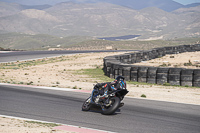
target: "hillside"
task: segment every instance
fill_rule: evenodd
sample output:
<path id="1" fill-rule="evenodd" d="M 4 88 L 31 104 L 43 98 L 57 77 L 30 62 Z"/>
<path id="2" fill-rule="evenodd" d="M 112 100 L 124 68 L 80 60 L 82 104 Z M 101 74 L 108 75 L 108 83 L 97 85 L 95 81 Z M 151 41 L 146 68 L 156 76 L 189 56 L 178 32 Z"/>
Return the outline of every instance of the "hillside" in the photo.
<path id="1" fill-rule="evenodd" d="M 114 4 L 117 5 L 126 7 L 131 8 L 135 10 L 138 10 L 149 7 L 156 7 L 168 12 L 170 12 L 179 8 L 183 7 L 185 6 L 172 0 L 139 0 L 50 0 L 46 1 L 36 0 L 32 1 L 22 0 L 9 0 L 8 2 L 16 2 L 16 3 L 24 5 L 42 5 L 49 4 L 54 5 L 62 2 L 66 2 L 83 3 L 101 3 L 101 2 Z M 0 0 L 0 1 L 5 2 L 7 2 L 8 1 L 6 0 Z M 194 6 L 194 4 L 192 5 L 187 5 L 190 6 Z"/>
<path id="2" fill-rule="evenodd" d="M 162 39 L 168 39 L 188 37 L 197 37 L 200 31 L 199 27 L 199 21 L 200 12 L 197 11 L 188 13 L 179 13 L 178 14 L 179 10 L 177 10 L 171 13 L 162 10 L 158 8 L 154 7 L 145 8 L 141 10 L 134 10 L 130 8 L 125 7 L 107 3 L 83 3 L 79 4 L 71 2 L 65 2 L 50 7 L 43 10 L 33 9 L 24 9 L 19 6 L 9 4 L 8 8 L 3 9 L 7 12 L 12 11 L 12 13 L 1 13 L 5 14 L 0 17 L 0 33 L 11 32 L 16 32 L 30 34 L 47 34 L 55 36 L 63 37 L 72 36 L 84 36 L 107 37 L 112 37 L 128 35 L 142 35 L 137 39 L 145 39 L 149 40 Z M 199 7 L 194 7 L 190 8 L 186 8 L 191 10 Z M 3 8 L 6 3 L 5 3 L 2 4 Z M 182 10 L 186 9 L 179 9 Z"/>
<path id="3" fill-rule="evenodd" d="M 184 27 L 185 27 L 185 32 L 188 32 L 188 35 L 191 36 L 200 36 L 200 6 L 196 6 L 196 7 L 185 8 L 181 8 L 173 12 L 175 14 L 179 16 L 181 16 L 183 22 L 184 20 L 185 22 L 186 23 Z"/>
<path id="4" fill-rule="evenodd" d="M 67 47 L 72 44 L 78 44 L 83 41 L 87 41 L 94 38 L 101 38 L 112 37 L 114 38 L 122 36 L 138 36 L 131 40 L 139 41 L 164 40 L 189 37 L 193 37 L 197 38 L 200 37 L 200 6 L 196 6 L 188 8 L 180 8 L 172 12 L 168 12 L 156 7 L 150 7 L 139 10 L 134 10 L 128 7 L 111 4 L 112 0 L 108 3 L 103 2 L 91 3 L 80 3 L 66 2 L 57 4 L 53 6 L 44 5 L 42 6 L 27 6 L 3 2 L 0 2 L 0 33 L 1 38 L 10 35 L 11 40 L 15 40 L 14 42 L 10 41 L 2 41 L 0 46 L 4 48 L 25 49 L 42 49 L 48 46 L 55 47 L 59 45 L 60 40 L 63 47 Z M 35 39 L 36 36 L 47 38 L 43 35 L 48 36 L 48 43 Z M 76 41 L 69 41 L 72 36 L 78 40 Z M 19 33 L 17 38 L 11 33 Z M 65 38 L 61 39 L 70 42 L 64 42 L 63 43 L 60 38 Z M 53 37 L 56 41 L 55 45 L 54 42 Z M 25 35 L 26 39 L 21 36 Z"/>
<path id="5" fill-rule="evenodd" d="M 165 11 L 170 12 L 182 7 L 183 7 L 183 5 L 172 0 L 138 0 L 140 1 L 136 0 L 122 0 L 124 1 L 120 0 L 103 0 L 105 3 L 106 1 L 110 3 L 119 5 L 131 8 L 137 10 L 138 10 L 150 7 L 156 7 Z M 100 1 L 102 0 L 97 0 Z"/>
<path id="6" fill-rule="evenodd" d="M 7 33 L 5 34 L 1 34 L 0 39 L 0 47 L 5 48 L 15 49 L 22 50 L 46 50 L 50 48 L 61 48 L 76 44 L 86 40 L 92 40 L 93 38 L 91 37 L 77 36 L 63 37 L 63 38 L 47 35 L 43 34 L 33 35 L 24 34 L 12 33 Z"/>
<path id="7" fill-rule="evenodd" d="M 10 3 L 0 2 L 0 17 L 2 17 L 15 14 L 16 13 L 21 11 L 22 10 L 24 9 L 18 4 L 14 4 Z"/>
<path id="8" fill-rule="evenodd" d="M 183 39 L 165 40 L 144 41 L 137 41 L 133 40 L 133 41 L 129 40 L 125 41 L 115 41 L 101 40 L 93 37 L 83 36 L 79 36 L 59 37 L 42 34 L 34 35 L 23 34 L 13 33 L 8 33 L 6 34 L 1 34 L 0 39 L 0 47 L 1 47 L 5 49 L 32 50 L 46 50 L 50 49 L 55 48 L 59 50 L 105 50 L 107 46 L 112 46 L 113 49 L 124 50 L 124 49 L 143 50 L 147 50 L 158 47 L 170 46 L 191 44 L 195 44 L 200 42 L 200 38 L 187 38 Z"/>

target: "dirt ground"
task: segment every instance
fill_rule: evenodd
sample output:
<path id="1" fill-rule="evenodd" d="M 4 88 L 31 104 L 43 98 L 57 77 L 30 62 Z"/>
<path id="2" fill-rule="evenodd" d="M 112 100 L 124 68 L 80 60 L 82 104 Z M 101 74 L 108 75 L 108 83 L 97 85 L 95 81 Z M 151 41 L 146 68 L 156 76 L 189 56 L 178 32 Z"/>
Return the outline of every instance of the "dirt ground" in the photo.
<path id="1" fill-rule="evenodd" d="M 88 90 L 92 91 L 93 85 L 97 81 L 102 82 L 97 79 L 84 75 L 78 72 L 84 69 L 88 69 L 103 68 L 103 58 L 110 55 L 123 54 L 121 53 L 92 53 L 90 54 L 85 54 L 71 55 L 63 56 L 63 61 L 26 67 L 23 67 L 19 69 L 0 69 L 0 82 L 7 83 L 24 84 L 28 83 L 32 85 L 45 86 L 54 87 L 71 88 L 84 90 Z M 166 86 L 156 85 L 128 84 L 127 88 L 129 92 L 127 96 L 137 98 L 174 102 L 200 105 L 200 88 L 190 87 L 184 87 Z M 168 55 L 162 58 L 160 58 L 146 62 L 139 63 L 139 65 L 148 65 L 159 66 L 165 64 L 171 67 L 179 67 L 196 68 L 200 69 L 199 66 L 200 52 L 195 52 L 191 53 L 185 53 L 174 55 Z M 26 132 L 32 132 L 22 126 L 18 126 L 19 122 L 15 123 L 13 120 L 6 122 L 7 120 L 3 118 L 0 118 L 0 133 L 13 132 L 17 133 Z M 41 132 L 55 132 L 50 129 L 41 129 L 40 133 Z M 14 127 L 16 131 L 10 130 Z M 184 63 L 189 63 L 189 65 L 184 65 Z M 142 95 L 147 97 L 141 97 Z M 13 122 L 15 124 L 9 124 Z"/>
<path id="2" fill-rule="evenodd" d="M 40 123 L 31 121 L 20 120 L 18 119 L 10 118 L 0 117 L 0 133 L 71 133 L 73 132 L 62 131 L 64 130 L 59 130 L 52 128 L 55 126 L 53 125 L 44 123 Z M 74 131 L 73 133 L 75 133 Z"/>
<path id="3" fill-rule="evenodd" d="M 141 65 L 150 66 L 159 67 L 157 66 L 164 67 L 172 67 L 194 69 L 200 69 L 200 52 L 184 52 L 186 53 L 175 54 L 167 55 L 161 58 L 157 58 L 152 60 L 146 61 L 144 61 L 140 63 L 136 63 L 133 65 Z"/>

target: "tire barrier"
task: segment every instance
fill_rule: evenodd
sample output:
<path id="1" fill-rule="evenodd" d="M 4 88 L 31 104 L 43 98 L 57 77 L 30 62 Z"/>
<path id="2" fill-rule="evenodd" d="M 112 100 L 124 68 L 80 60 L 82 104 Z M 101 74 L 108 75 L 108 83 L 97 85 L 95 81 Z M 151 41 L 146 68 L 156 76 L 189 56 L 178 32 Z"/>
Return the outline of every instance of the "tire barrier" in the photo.
<path id="1" fill-rule="evenodd" d="M 193 85 L 199 87 L 200 87 L 200 69 L 196 70 L 194 70 L 193 77 Z"/>
<path id="2" fill-rule="evenodd" d="M 147 75 L 148 67 L 139 67 L 138 70 L 138 82 L 147 82 Z"/>
<path id="3" fill-rule="evenodd" d="M 161 84 L 168 83 L 168 74 L 169 68 L 159 68 L 157 69 L 156 78 L 156 84 Z"/>
<path id="4" fill-rule="evenodd" d="M 180 85 L 180 80 L 181 74 L 180 74 L 182 70 L 182 68 L 169 68 L 169 70 L 168 75 L 169 73 L 168 78 L 168 83 L 170 83 L 172 85 Z"/>
<path id="5" fill-rule="evenodd" d="M 193 71 L 195 70 L 191 69 L 185 69 L 181 71 L 181 86 L 193 86 Z"/>
<path id="6" fill-rule="evenodd" d="M 200 87 L 200 69 L 193 69 L 177 68 L 155 67 L 144 66 L 140 66 L 132 65 L 132 64 L 141 62 L 142 61 L 147 61 L 153 59 L 162 57 L 166 55 L 167 54 L 175 54 L 187 52 L 191 52 L 200 51 L 200 44 L 195 44 L 193 45 L 184 45 L 168 47 L 157 48 L 147 51 L 138 52 L 134 53 L 128 53 L 120 55 L 110 56 L 105 57 L 104 60 L 104 66 L 103 70 L 105 75 L 111 78 L 115 78 L 119 75 L 120 75 L 124 76 L 127 81 L 142 82 L 150 83 L 155 84 L 163 84 L 168 83 L 172 85 L 191 86 Z"/>
<path id="7" fill-rule="evenodd" d="M 138 82 L 138 66 L 134 66 L 134 64 L 131 68 L 131 81 Z"/>
<path id="8" fill-rule="evenodd" d="M 147 83 L 149 83 L 156 84 L 157 80 L 156 81 L 157 75 L 157 67 L 149 67 L 147 73 Z"/>
<path id="9" fill-rule="evenodd" d="M 130 76 L 131 67 L 129 66 L 125 66 L 127 67 L 123 67 L 122 74 L 125 79 L 129 81 L 131 80 L 131 74 Z"/>

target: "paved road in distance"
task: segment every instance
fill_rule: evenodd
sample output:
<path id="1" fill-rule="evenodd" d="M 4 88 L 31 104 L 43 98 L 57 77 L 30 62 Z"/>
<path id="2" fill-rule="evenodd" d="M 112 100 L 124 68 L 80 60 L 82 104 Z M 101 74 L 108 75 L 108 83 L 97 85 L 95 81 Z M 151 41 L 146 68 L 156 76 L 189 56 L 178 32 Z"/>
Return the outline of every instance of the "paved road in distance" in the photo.
<path id="1" fill-rule="evenodd" d="M 65 55 L 70 54 L 86 53 L 90 53 L 107 52 L 130 52 L 130 50 L 89 50 L 91 51 L 25 51 L 9 52 L 5 52 L 7 53 L 2 52 L 2 54 L 0 51 L 0 63 L 7 62 L 19 61 L 23 60 L 27 60 L 41 58 L 57 56 Z M 133 50 L 131 50 L 131 51 L 135 51 Z"/>

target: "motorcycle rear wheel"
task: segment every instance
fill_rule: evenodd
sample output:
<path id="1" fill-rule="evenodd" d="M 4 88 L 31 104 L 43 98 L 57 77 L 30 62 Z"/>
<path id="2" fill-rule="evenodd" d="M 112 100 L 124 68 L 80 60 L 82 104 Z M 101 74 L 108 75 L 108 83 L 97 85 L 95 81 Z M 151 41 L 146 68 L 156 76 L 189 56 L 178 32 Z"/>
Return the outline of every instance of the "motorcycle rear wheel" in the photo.
<path id="1" fill-rule="evenodd" d="M 86 99 L 82 106 L 82 111 L 89 111 L 91 106 L 90 99 L 92 98 L 90 97 Z"/>
<path id="2" fill-rule="evenodd" d="M 119 107 L 120 103 L 120 99 L 117 97 L 112 97 L 110 100 L 112 101 L 111 105 L 107 108 L 102 108 L 102 114 L 106 115 L 110 115 L 114 113 Z"/>

